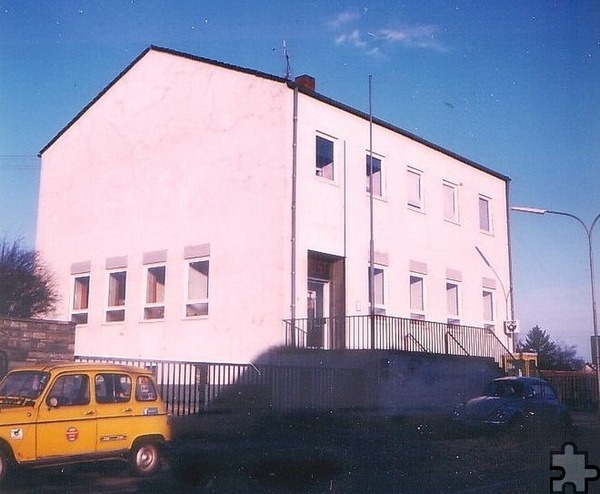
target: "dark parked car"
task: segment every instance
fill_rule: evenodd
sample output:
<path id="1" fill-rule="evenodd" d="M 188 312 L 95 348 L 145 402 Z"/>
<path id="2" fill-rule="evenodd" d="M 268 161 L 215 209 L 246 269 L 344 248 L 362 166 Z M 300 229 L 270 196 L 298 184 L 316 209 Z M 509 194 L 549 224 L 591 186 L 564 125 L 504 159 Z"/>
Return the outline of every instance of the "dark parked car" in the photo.
<path id="1" fill-rule="evenodd" d="M 570 427 L 571 423 L 570 415 L 567 409 L 560 401 L 552 387 L 543 379 L 528 377 L 506 377 L 493 380 L 486 387 L 482 395 L 459 405 L 454 409 L 453 419 L 467 428 L 472 429 L 505 430 L 543 430 L 547 432 L 563 433 Z"/>

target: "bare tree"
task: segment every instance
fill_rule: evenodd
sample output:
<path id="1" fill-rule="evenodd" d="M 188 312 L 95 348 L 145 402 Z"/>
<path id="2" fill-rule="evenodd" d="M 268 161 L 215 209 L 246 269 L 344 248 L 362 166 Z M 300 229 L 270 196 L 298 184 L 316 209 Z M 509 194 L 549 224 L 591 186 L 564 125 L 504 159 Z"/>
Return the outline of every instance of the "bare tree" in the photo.
<path id="1" fill-rule="evenodd" d="M 0 316 L 20 318 L 29 318 L 43 315 L 52 311 L 55 307 L 59 298 L 53 275 L 48 268 L 42 261 L 38 252 L 34 250 L 28 250 L 21 245 L 20 241 L 9 242 L 5 239 L 0 242 Z"/>

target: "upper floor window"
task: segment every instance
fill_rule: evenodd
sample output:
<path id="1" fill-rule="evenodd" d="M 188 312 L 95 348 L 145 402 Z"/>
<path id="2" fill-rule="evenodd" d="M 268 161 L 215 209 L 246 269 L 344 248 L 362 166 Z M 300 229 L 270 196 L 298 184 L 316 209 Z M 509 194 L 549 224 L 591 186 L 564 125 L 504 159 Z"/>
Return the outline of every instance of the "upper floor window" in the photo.
<path id="1" fill-rule="evenodd" d="M 334 180 L 334 142 L 320 136 L 316 136 L 316 167 L 315 169 L 316 175 L 330 180 Z"/>
<path id="2" fill-rule="evenodd" d="M 166 266 L 154 266 L 147 269 L 146 290 L 146 298 L 144 312 L 144 319 L 159 319 L 164 318 L 165 307 L 164 303 L 165 297 Z"/>
<path id="3" fill-rule="evenodd" d="M 424 277 L 414 274 L 410 274 L 410 301 L 411 319 L 425 319 L 425 308 Z"/>
<path id="4" fill-rule="evenodd" d="M 71 321 L 77 324 L 87 324 L 88 320 L 89 298 L 90 276 L 89 275 L 75 276 L 74 281 L 73 304 L 72 308 Z"/>
<path id="5" fill-rule="evenodd" d="M 367 155 L 366 158 L 366 162 L 367 192 L 371 192 L 371 181 L 373 185 L 372 194 L 378 196 L 382 196 L 383 191 L 382 174 L 382 164 L 381 159 Z"/>
<path id="6" fill-rule="evenodd" d="M 125 321 L 125 309 L 124 309 L 126 297 L 126 271 L 117 271 L 109 273 L 108 292 L 108 307 L 106 313 L 106 321 L 110 322 Z"/>
<path id="7" fill-rule="evenodd" d="M 491 211 L 491 203 L 490 199 L 486 197 L 480 196 L 479 199 L 479 222 L 480 230 L 484 232 L 492 232 Z"/>
<path id="8" fill-rule="evenodd" d="M 459 291 L 459 285 L 455 283 L 448 281 L 446 284 L 446 291 L 447 313 L 448 316 L 447 321 L 450 324 L 460 324 Z"/>
<path id="9" fill-rule="evenodd" d="M 209 260 L 196 260 L 188 262 L 188 277 L 186 311 L 186 317 L 204 316 L 208 315 L 209 307 Z"/>
<path id="10" fill-rule="evenodd" d="M 443 195 L 444 219 L 448 221 L 454 222 L 458 222 L 458 210 L 457 189 L 455 185 L 449 182 L 443 181 Z"/>
<path id="11" fill-rule="evenodd" d="M 408 205 L 414 208 L 422 209 L 423 205 L 422 186 L 422 173 L 415 169 L 409 168 L 407 171 L 408 199 L 407 201 Z"/>

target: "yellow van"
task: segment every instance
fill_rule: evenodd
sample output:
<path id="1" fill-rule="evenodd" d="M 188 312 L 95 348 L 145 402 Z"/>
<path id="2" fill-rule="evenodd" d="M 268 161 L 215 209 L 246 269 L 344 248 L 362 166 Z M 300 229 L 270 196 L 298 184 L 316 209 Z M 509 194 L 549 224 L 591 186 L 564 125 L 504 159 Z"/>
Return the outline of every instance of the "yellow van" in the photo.
<path id="1" fill-rule="evenodd" d="M 163 459 L 165 444 L 172 439 L 165 405 L 158 395 L 152 372 L 139 367 L 102 364 L 43 364 L 18 368 L 8 373 L 0 383 L 0 482 L 15 465 L 36 467 L 66 464 L 77 462 L 120 459 L 129 461 L 134 472 L 139 475 L 150 475 L 158 470 Z"/>

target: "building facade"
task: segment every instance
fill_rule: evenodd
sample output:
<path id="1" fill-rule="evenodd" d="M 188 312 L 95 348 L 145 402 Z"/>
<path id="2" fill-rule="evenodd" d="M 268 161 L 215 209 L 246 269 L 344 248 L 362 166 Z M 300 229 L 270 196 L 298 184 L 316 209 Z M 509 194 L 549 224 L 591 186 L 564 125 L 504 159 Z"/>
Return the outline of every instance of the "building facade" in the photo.
<path id="1" fill-rule="evenodd" d="M 507 215 L 508 178 L 379 120 L 316 93 L 308 76 L 292 81 L 153 46 L 145 51 L 83 110 L 40 152 L 42 162 L 36 247 L 55 272 L 63 301 L 54 317 L 77 322 L 75 355 L 170 359 L 215 362 L 251 362 L 269 349 L 288 344 L 284 319 L 304 328 L 302 345 L 320 348 L 347 348 L 347 329 L 341 321 L 353 316 L 373 314 L 486 328 L 508 346 L 512 345 L 502 323 L 512 315 L 509 237 Z"/>

